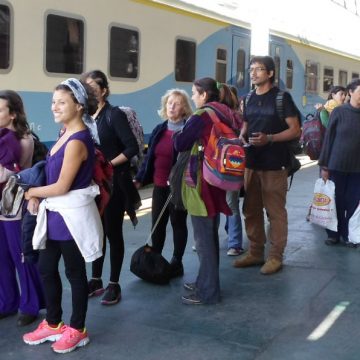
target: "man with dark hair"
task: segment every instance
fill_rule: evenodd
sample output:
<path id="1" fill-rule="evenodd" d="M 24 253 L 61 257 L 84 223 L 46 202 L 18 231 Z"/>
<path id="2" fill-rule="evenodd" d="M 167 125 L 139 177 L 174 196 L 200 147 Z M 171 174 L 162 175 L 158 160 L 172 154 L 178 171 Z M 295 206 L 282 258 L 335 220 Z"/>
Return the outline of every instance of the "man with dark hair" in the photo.
<path id="1" fill-rule="evenodd" d="M 264 274 L 273 274 L 282 268 L 283 254 L 286 246 L 288 233 L 286 203 L 288 168 L 290 161 L 288 142 L 300 136 L 301 131 L 298 116 L 298 111 L 289 93 L 284 92 L 282 97 L 283 119 L 277 110 L 277 98 L 279 89 L 273 85 L 275 74 L 275 65 L 273 59 L 269 56 L 257 56 L 251 59 L 249 71 L 252 83 L 255 85 L 255 89 L 245 102 L 244 123 L 240 136 L 246 148 L 245 192 L 244 207 L 245 226 L 249 242 L 249 251 L 245 256 L 235 261 L 233 265 L 238 268 L 258 265 L 262 265 L 260 272 Z M 269 253 L 265 263 L 264 253 L 266 240 L 264 220 L 264 207 L 267 213 L 270 225 L 269 237 L 270 243 Z"/>

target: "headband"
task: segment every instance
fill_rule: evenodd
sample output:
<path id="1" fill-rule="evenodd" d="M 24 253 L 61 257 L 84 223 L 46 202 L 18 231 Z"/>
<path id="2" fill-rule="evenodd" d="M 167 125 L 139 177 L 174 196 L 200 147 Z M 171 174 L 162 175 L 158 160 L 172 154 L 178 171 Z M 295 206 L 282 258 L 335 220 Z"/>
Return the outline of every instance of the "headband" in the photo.
<path id="1" fill-rule="evenodd" d="M 88 128 L 91 134 L 94 141 L 98 144 L 100 144 L 97 128 L 95 121 L 87 112 L 88 102 L 88 98 L 87 93 L 84 87 L 78 79 L 74 78 L 70 78 L 60 83 L 64 85 L 68 86 L 74 95 L 79 104 L 83 105 L 84 107 L 83 121 Z"/>
<path id="2" fill-rule="evenodd" d="M 78 80 L 74 78 L 70 78 L 60 83 L 69 87 L 73 93 L 77 101 L 86 108 L 87 108 L 87 101 L 88 97 L 85 89 L 79 80 Z"/>

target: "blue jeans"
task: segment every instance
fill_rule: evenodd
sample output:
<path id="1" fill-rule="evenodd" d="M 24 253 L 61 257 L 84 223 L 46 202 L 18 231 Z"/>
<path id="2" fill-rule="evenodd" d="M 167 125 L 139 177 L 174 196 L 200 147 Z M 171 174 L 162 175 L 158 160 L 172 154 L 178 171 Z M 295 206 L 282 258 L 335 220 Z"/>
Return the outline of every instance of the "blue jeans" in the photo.
<path id="1" fill-rule="evenodd" d="M 226 222 L 225 229 L 228 234 L 228 249 L 233 248 L 238 249 L 242 248 L 243 237 L 242 232 L 242 225 L 240 212 L 239 205 L 239 191 L 228 191 L 226 194 L 226 201 L 232 212 L 234 214 L 230 216 L 226 216 Z"/>
<path id="2" fill-rule="evenodd" d="M 218 238 L 219 215 L 212 217 L 204 217 L 191 215 L 192 222 L 197 253 L 200 263 L 198 275 L 196 281 L 196 294 L 202 302 L 209 304 L 213 304 L 220 301 L 219 261 L 219 236 Z"/>

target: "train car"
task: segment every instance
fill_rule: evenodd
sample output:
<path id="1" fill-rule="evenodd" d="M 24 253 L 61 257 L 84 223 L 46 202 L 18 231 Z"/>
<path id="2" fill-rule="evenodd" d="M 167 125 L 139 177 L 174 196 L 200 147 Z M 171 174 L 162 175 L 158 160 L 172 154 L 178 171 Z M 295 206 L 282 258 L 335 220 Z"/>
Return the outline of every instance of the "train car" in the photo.
<path id="1" fill-rule="evenodd" d="M 0 88 L 19 91 L 24 100 L 29 120 L 33 129 L 43 141 L 51 143 L 56 139 L 59 130 L 50 111 L 52 92 L 55 86 L 65 78 L 79 76 L 82 72 L 94 69 L 101 69 L 109 76 L 111 93 L 110 102 L 115 105 L 127 105 L 135 109 L 147 136 L 160 120 L 156 110 L 160 107 L 160 98 L 168 88 L 182 87 L 190 93 L 193 80 L 200 77 L 209 76 L 236 86 L 240 94 L 246 94 L 251 86 L 247 70 L 251 55 L 251 23 L 220 16 L 210 16 L 174 5 L 144 0 L 108 0 L 102 3 L 84 0 L 71 1 L 41 0 L 0 0 Z M 291 93 L 303 115 L 313 110 L 313 104 L 325 98 L 331 84 L 346 84 L 351 78 L 358 77 L 360 72 L 359 58 L 307 45 L 290 36 L 273 32 L 269 38 L 269 54 L 275 58 L 277 74 L 275 83 Z"/>

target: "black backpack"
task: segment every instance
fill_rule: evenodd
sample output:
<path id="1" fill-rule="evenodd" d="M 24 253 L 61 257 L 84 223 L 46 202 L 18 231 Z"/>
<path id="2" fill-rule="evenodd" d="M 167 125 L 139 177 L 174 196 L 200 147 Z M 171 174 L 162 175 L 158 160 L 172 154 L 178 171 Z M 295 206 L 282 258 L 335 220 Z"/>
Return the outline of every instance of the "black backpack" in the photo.
<path id="1" fill-rule="evenodd" d="M 46 145 L 42 142 L 41 143 L 40 139 L 37 134 L 32 131 L 31 130 L 31 134 L 33 138 L 34 144 L 34 150 L 32 160 L 32 165 L 33 165 L 42 160 L 45 160 L 48 152 L 49 150 Z"/>

